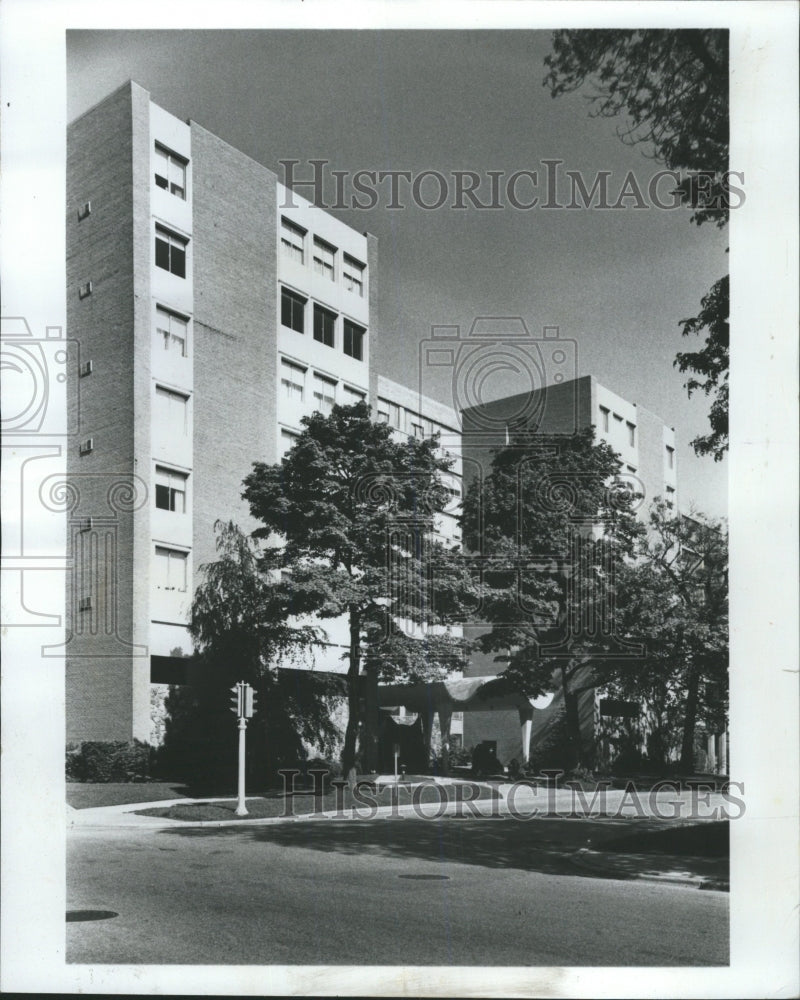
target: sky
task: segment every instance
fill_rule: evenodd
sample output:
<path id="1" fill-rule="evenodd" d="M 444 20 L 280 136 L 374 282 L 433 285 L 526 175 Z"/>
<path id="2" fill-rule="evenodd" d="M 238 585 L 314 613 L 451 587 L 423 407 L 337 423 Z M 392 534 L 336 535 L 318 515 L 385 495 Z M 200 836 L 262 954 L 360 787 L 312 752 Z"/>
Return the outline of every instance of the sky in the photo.
<path id="1" fill-rule="evenodd" d="M 499 210 L 453 209 L 453 171 L 474 170 L 482 180 L 478 199 L 489 203 L 489 171 L 504 171 L 503 184 L 514 171 L 535 170 L 541 179 L 536 191 L 524 177 L 516 188 L 520 202 L 545 196 L 545 159 L 561 160 L 560 171 L 580 169 L 589 188 L 598 171 L 608 171 L 612 202 L 632 169 L 642 190 L 660 167 L 647 147 L 624 145 L 617 133 L 625 121 L 591 118 L 587 91 L 552 99 L 543 84 L 550 32 L 522 30 L 67 31 L 67 117 L 69 122 L 130 78 L 149 91 L 153 100 L 180 118 L 196 121 L 284 178 L 283 160 L 298 160 L 297 177 L 311 178 L 310 159 L 327 159 L 326 172 L 368 170 L 438 171 L 447 179 L 449 199 L 440 209 L 417 207 L 406 183 L 400 186 L 402 208 L 391 210 L 387 184 L 378 185 L 379 203 L 369 210 L 331 209 L 343 222 L 379 237 L 379 372 L 417 388 L 420 346 L 435 325 L 456 327 L 464 337 L 477 317 L 521 317 L 535 338 L 545 326 L 557 326 L 575 358 L 575 375 L 591 375 L 618 394 L 652 411 L 677 430 L 680 505 L 720 517 L 727 513 L 727 463 L 695 456 L 689 441 L 707 430 L 708 400 L 701 394 L 689 399 L 673 362 L 676 352 L 701 346 L 681 336 L 679 321 L 697 313 L 702 296 L 728 268 L 727 231 L 689 223 L 689 212 L 634 207 L 633 197 L 619 210 L 515 208 L 503 194 Z M 432 395 L 452 404 L 450 381 L 431 381 L 427 372 L 425 386 Z M 522 387 L 497 375 L 485 390 L 491 399 Z M 420 190 L 424 201 L 434 204 L 439 186 L 430 178 Z M 328 204 L 336 202 L 332 180 L 324 195 Z M 570 201 L 564 185 L 555 199 L 562 205 Z"/>

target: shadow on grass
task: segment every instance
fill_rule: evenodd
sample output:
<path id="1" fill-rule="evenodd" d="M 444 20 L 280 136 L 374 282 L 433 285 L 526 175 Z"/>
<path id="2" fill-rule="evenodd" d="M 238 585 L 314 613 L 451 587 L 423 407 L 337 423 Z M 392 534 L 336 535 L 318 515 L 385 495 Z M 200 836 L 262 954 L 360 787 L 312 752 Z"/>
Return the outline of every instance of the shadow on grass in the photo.
<path id="1" fill-rule="evenodd" d="M 317 851 L 391 858 L 411 858 L 433 862 L 466 864 L 492 869 L 507 869 L 583 878 L 609 878 L 608 873 L 578 868 L 571 859 L 572 854 L 584 847 L 603 851 L 607 842 L 630 830 L 635 822 L 637 831 L 664 830 L 665 821 L 621 819 L 583 820 L 537 818 L 530 821 L 519 821 L 511 818 L 487 820 L 447 817 L 438 820 L 408 819 L 386 819 L 367 822 L 313 819 L 262 827 L 178 828 L 161 831 L 158 836 L 212 840 L 231 837 L 246 837 L 254 842 Z M 635 878 L 645 871 L 652 872 L 658 867 L 657 855 L 615 855 L 614 878 Z M 694 858 L 686 856 L 684 869 L 705 877 L 709 864 L 727 867 L 725 859 Z"/>

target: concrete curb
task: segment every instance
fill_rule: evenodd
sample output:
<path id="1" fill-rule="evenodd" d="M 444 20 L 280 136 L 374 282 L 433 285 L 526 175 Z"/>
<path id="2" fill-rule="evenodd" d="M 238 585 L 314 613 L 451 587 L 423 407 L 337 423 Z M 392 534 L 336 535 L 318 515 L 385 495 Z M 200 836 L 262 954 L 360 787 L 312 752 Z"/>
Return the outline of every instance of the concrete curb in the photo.
<path id="1" fill-rule="evenodd" d="M 689 872 L 672 871 L 661 873 L 654 871 L 632 872 L 622 866 L 622 859 L 642 856 L 640 855 L 616 855 L 610 852 L 595 851 L 588 848 L 583 848 L 568 857 L 575 866 L 588 872 L 622 880 L 631 880 L 652 882 L 658 884 L 671 884 L 691 888 L 730 892 L 727 880 L 708 875 L 695 875 Z M 657 860 L 658 856 L 648 855 L 647 860 Z M 665 863 L 675 856 L 662 856 Z"/>

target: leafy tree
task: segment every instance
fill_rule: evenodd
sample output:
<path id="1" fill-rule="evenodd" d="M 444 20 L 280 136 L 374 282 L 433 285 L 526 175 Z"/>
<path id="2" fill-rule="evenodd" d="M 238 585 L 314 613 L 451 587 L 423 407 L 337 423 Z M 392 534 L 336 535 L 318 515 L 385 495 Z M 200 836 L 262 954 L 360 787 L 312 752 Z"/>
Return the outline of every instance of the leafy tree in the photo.
<path id="1" fill-rule="evenodd" d="M 280 538 L 279 559 L 287 573 L 279 589 L 294 615 L 331 619 L 347 616 L 350 642 L 347 657 L 348 720 L 342 758 L 345 773 L 355 764 L 359 732 L 366 722 L 362 699 L 362 677 L 368 674 L 373 679 L 434 679 L 461 665 L 463 642 L 447 634 L 447 625 L 461 616 L 462 601 L 469 591 L 469 580 L 456 550 L 447 548 L 434 537 L 435 519 L 451 500 L 441 476 L 452 464 L 438 453 L 438 439 L 397 441 L 389 425 L 371 422 L 368 404 L 361 402 L 349 407 L 335 406 L 328 417 L 317 412 L 303 419 L 304 430 L 280 464 L 257 463 L 245 481 L 244 494 L 254 517 L 263 525 L 253 533 L 257 538 Z M 361 749 L 368 757 L 375 751 L 365 733 Z"/>
<path id="2" fill-rule="evenodd" d="M 573 435 L 550 437 L 539 435 L 529 444 L 514 442 L 495 453 L 490 471 L 482 483 L 474 480 L 464 497 L 464 542 L 482 568 L 480 613 L 490 628 L 477 640 L 479 647 L 507 664 L 505 676 L 532 698 L 559 687 L 565 704 L 567 730 L 574 763 L 587 764 L 591 748 L 582 743 L 579 718 L 579 695 L 598 686 L 605 656 L 619 647 L 612 628 L 616 579 L 622 560 L 632 553 L 641 530 L 634 513 L 636 496 L 616 479 L 622 462 L 605 442 L 596 443 L 592 427 Z"/>
<path id="3" fill-rule="evenodd" d="M 717 29 L 653 30 L 613 30 L 564 30 L 554 32 L 552 53 L 544 59 L 547 70 L 544 82 L 554 97 L 588 86 L 594 115 L 604 117 L 626 117 L 630 125 L 617 131 L 628 144 L 643 144 L 654 158 L 670 169 L 687 174 L 675 186 L 680 199 L 694 210 L 690 219 L 700 225 L 709 221 L 720 227 L 727 224 L 731 193 L 727 182 L 729 139 L 728 86 L 728 31 Z M 698 454 L 710 454 L 719 461 L 727 450 L 728 362 L 728 283 L 726 277 L 717 282 L 703 300 L 699 315 L 681 322 L 683 336 L 709 331 L 706 343 L 699 351 L 678 354 L 676 364 L 681 372 L 694 371 L 706 381 L 691 379 L 685 385 L 690 396 L 697 387 L 715 395 L 710 415 L 711 433 L 697 437 L 692 443 Z"/>
<path id="4" fill-rule="evenodd" d="M 190 629 L 196 645 L 193 685 L 172 690 L 168 701 L 169 719 L 165 736 L 165 756 L 187 776 L 231 781 L 235 774 L 236 728 L 230 709 L 230 687 L 241 679 L 253 685 L 257 695 L 257 711 L 248 728 L 248 764 L 251 775 L 261 781 L 273 776 L 278 767 L 294 764 L 305 757 L 304 742 L 330 753 L 339 734 L 330 717 L 329 700 L 339 694 L 330 676 L 276 670 L 277 663 L 301 662 L 321 636 L 313 626 L 288 624 L 288 604 L 269 571 L 270 553 L 263 553 L 234 523 L 216 522 L 218 560 L 202 566 L 203 579 L 194 596 Z"/>
<path id="5" fill-rule="evenodd" d="M 693 766 L 694 739 L 697 721 L 702 719 L 713 732 L 724 728 L 727 711 L 728 669 L 728 618 L 727 537 L 723 526 L 700 515 L 676 517 L 664 501 L 655 502 L 650 513 L 650 530 L 640 544 L 637 561 L 623 568 L 618 594 L 617 628 L 630 642 L 642 641 L 645 651 L 641 658 L 617 662 L 613 675 L 621 693 L 647 703 L 663 763 L 670 749 L 669 728 L 679 731 L 681 768 L 689 771 Z"/>

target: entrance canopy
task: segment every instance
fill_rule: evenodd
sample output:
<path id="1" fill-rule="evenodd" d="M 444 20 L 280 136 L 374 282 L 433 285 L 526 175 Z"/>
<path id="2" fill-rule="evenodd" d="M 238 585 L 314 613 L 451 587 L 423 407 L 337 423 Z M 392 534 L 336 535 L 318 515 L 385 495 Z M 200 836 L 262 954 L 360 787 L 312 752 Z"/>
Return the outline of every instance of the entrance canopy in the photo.
<path id="1" fill-rule="evenodd" d="M 531 727 L 534 709 L 544 709 L 552 702 L 553 695 L 549 694 L 533 699 L 514 689 L 503 677 L 490 676 L 462 677 L 442 681 L 414 684 L 378 685 L 378 703 L 380 707 L 401 706 L 421 716 L 427 746 L 429 749 L 433 717 L 438 714 L 444 752 L 449 748 L 450 725 L 453 712 L 517 710 L 520 718 L 523 761 L 528 762 Z"/>

